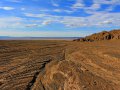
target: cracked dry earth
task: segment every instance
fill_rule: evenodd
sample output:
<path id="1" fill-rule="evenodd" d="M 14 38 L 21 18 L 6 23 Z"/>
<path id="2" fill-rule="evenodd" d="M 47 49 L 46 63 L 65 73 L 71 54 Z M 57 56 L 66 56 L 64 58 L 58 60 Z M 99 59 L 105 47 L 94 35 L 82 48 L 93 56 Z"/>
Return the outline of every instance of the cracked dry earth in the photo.
<path id="1" fill-rule="evenodd" d="M 110 41 L 88 42 L 83 42 L 61 41 L 0 41 L 0 90 L 120 90 L 120 41 L 118 40 L 112 40 Z"/>

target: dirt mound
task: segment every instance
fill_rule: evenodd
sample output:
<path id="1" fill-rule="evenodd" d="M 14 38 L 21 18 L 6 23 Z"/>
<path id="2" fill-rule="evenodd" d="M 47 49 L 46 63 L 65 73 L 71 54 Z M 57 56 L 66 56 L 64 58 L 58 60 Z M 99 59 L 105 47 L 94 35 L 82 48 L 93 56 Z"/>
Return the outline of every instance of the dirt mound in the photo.
<path id="1" fill-rule="evenodd" d="M 89 36 L 87 36 L 84 38 L 82 38 L 74 40 L 74 41 L 78 41 L 85 42 L 83 41 L 88 42 L 96 41 L 107 40 L 116 39 L 120 39 L 120 30 L 113 30 L 111 31 L 101 31 L 103 32 L 93 34 Z"/>
<path id="2" fill-rule="evenodd" d="M 87 69 L 82 67 L 82 65 L 74 63 L 75 62 L 69 61 L 61 61 L 59 62 L 55 62 L 50 64 L 46 67 L 45 72 L 41 74 L 37 77 L 36 81 L 31 89 L 32 90 L 117 90 L 116 85 L 117 87 L 117 85 L 109 81 L 107 81 L 104 79 L 92 73 L 88 70 Z"/>

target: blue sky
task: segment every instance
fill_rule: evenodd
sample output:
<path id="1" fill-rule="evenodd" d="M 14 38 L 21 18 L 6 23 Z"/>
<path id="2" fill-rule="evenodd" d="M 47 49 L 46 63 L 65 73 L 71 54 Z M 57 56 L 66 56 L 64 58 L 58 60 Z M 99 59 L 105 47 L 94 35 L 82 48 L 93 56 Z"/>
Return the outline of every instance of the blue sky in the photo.
<path id="1" fill-rule="evenodd" d="M 103 31 L 101 30 L 106 30 L 119 29 L 120 27 L 120 0 L 0 0 L 0 36 L 19 36 L 48 37 L 79 37 L 88 35 L 93 33 Z"/>

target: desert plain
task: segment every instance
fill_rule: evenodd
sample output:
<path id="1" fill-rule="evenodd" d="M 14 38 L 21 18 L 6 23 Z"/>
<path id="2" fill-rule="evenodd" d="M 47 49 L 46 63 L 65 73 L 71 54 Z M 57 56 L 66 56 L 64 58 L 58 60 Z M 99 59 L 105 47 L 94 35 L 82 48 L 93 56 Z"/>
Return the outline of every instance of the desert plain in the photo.
<path id="1" fill-rule="evenodd" d="M 110 40 L 91 42 L 78 42 L 74 41 L 58 40 L 8 40 L 10 41 L 5 40 L 1 40 L 0 43 L 0 90 L 120 90 L 120 40 Z"/>

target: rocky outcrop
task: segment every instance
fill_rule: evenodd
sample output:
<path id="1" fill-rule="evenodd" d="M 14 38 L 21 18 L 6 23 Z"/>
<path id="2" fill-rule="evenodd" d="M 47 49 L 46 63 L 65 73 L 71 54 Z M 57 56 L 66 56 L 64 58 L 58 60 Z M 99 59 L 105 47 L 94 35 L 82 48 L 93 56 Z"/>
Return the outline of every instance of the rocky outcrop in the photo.
<path id="1" fill-rule="evenodd" d="M 82 38 L 74 40 L 74 41 L 87 42 L 99 41 L 106 40 L 119 39 L 120 39 L 120 30 L 114 30 L 110 31 L 105 31 L 98 33 L 93 34 L 89 36 L 87 36 L 84 38 Z"/>

